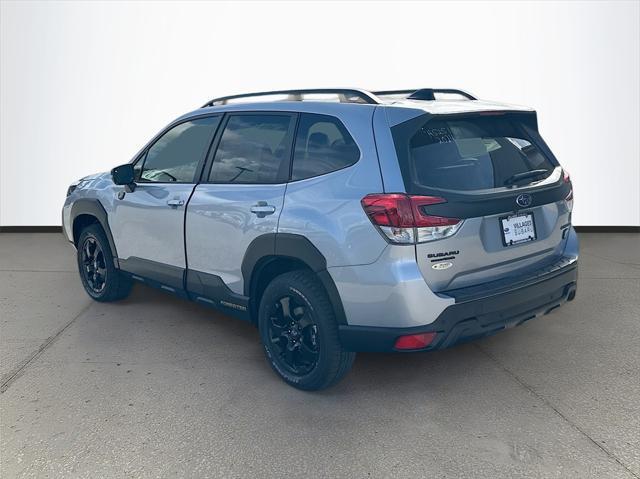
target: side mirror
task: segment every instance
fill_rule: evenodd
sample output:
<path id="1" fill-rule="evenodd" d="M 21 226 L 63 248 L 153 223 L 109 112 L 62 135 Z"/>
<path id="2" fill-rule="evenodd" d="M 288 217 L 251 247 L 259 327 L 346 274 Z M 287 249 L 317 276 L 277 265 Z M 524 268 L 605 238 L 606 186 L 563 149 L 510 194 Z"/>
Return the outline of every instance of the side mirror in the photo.
<path id="1" fill-rule="evenodd" d="M 131 186 L 135 185 L 133 164 L 125 164 L 116 167 L 111 170 L 111 174 L 113 181 L 116 185 L 123 185 L 128 187 L 132 189 Z"/>

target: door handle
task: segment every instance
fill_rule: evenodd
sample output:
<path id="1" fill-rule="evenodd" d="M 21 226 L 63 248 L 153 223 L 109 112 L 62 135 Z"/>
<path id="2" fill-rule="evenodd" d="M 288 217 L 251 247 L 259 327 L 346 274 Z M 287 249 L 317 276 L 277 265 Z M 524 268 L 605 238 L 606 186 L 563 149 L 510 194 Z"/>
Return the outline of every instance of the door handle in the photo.
<path id="1" fill-rule="evenodd" d="M 251 206 L 250 211 L 255 214 L 260 218 L 273 214 L 276 210 L 275 206 L 269 205 L 264 201 L 260 201 L 255 205 Z"/>
<path id="2" fill-rule="evenodd" d="M 171 207 L 176 207 L 184 205 L 184 200 L 174 199 L 167 201 L 167 205 Z"/>

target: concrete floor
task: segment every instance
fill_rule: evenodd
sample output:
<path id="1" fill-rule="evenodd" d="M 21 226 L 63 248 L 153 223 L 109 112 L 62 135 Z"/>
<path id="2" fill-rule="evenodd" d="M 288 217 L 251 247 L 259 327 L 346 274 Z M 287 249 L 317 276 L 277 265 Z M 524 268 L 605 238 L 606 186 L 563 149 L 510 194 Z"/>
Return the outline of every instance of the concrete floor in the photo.
<path id="1" fill-rule="evenodd" d="M 412 355 L 359 354 L 352 372 L 337 386 L 322 393 L 304 393 L 286 386 L 273 373 L 263 357 L 256 329 L 249 325 L 139 285 L 129 299 L 117 304 L 92 303 L 82 290 L 75 268 L 73 251 L 58 234 L 5 234 L 0 235 L 1 366 L 0 427 L 0 477 L 312 477 L 571 477 L 640 478 L 640 236 L 636 234 L 583 234 L 578 299 L 548 316 L 484 340 L 441 352 Z"/>

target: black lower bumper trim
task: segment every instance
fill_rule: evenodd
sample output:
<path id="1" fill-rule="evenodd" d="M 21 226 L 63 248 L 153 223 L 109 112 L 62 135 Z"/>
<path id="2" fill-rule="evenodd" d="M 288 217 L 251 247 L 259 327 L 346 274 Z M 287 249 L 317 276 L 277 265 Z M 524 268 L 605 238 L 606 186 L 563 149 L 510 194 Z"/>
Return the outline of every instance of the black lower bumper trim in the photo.
<path id="1" fill-rule="evenodd" d="M 394 328 L 340 325 L 339 329 L 342 346 L 351 351 L 373 351 L 377 352 L 396 351 L 394 345 L 398 336 L 428 332 L 437 332 L 436 338 L 429 346 L 419 351 L 442 349 L 496 333 L 502 330 L 519 325 L 540 315 L 546 314 L 575 297 L 577 285 L 577 263 L 573 263 L 559 271 L 554 271 L 550 278 L 536 281 L 535 283 L 487 297 L 454 303 L 444 310 L 432 324 L 408 328 Z"/>

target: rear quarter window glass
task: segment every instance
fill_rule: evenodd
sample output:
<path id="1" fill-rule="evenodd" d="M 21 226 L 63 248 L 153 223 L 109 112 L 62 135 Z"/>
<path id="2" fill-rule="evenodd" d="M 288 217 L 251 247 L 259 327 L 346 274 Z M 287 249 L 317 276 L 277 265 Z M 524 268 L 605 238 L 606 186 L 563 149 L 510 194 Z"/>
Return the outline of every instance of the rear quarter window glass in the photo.
<path id="1" fill-rule="evenodd" d="M 297 131 L 291 178 L 293 181 L 318 176 L 350 166 L 356 163 L 360 156 L 360 152 L 355 142 L 342 123 L 335 117 L 324 115 L 303 113 L 301 115 Z"/>
<path id="2" fill-rule="evenodd" d="M 542 180 L 551 174 L 555 166 L 553 162 L 536 144 L 523 125 L 511 119 L 498 117 L 473 117 L 469 118 L 430 119 L 411 132 L 393 136 L 397 147 L 399 142 L 408 142 L 405 148 L 398 148 L 400 161 L 405 163 L 403 174 L 408 176 L 409 183 L 420 188 L 428 188 L 467 191 L 501 188 L 509 185 L 513 180 L 525 174 L 539 170 L 538 174 L 526 177 L 517 184 L 526 184 Z"/>

